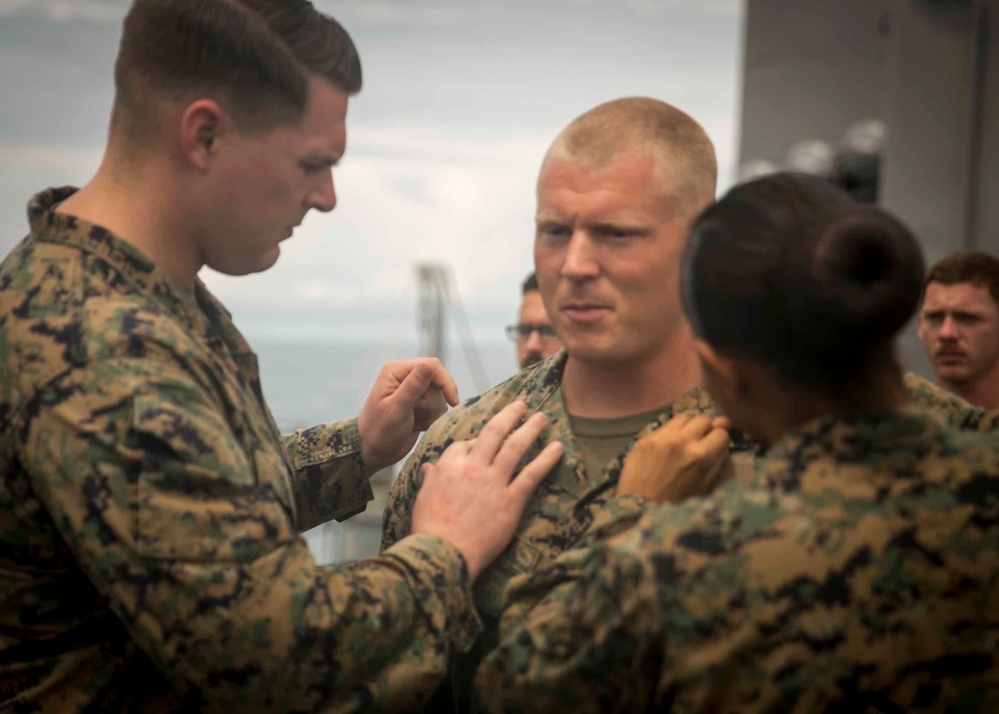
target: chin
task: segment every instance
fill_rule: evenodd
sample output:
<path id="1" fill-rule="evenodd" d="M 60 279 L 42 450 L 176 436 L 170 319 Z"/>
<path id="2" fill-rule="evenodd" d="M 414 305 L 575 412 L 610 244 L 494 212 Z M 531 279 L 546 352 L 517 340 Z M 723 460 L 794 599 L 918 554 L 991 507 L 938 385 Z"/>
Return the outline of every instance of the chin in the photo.
<path id="1" fill-rule="evenodd" d="M 263 272 L 271 268 L 277 261 L 280 254 L 280 247 L 274 247 L 273 249 L 257 256 L 252 262 L 247 261 L 245 256 L 240 262 L 208 262 L 207 266 L 219 273 L 236 277 Z"/>
<path id="2" fill-rule="evenodd" d="M 260 262 L 260 266 L 252 272 L 262 272 L 269 269 L 275 265 L 279 258 L 281 250 L 279 246 L 275 246 L 274 248 L 261 256 Z"/>
<path id="3" fill-rule="evenodd" d="M 609 350 L 592 339 L 575 339 L 571 336 L 565 339 L 563 343 L 569 355 L 574 358 L 585 361 L 604 361 L 608 356 Z"/>
<path id="4" fill-rule="evenodd" d="M 641 361 L 641 355 L 626 352 L 618 348 L 605 345 L 595 344 L 584 341 L 573 343 L 564 343 L 566 350 L 570 357 L 580 362 L 607 368 L 625 368 Z"/>
<path id="5" fill-rule="evenodd" d="M 936 368 L 936 372 L 937 376 L 948 381 L 958 383 L 968 381 L 970 377 L 968 370 L 961 368 L 956 368 L 944 365 Z"/>

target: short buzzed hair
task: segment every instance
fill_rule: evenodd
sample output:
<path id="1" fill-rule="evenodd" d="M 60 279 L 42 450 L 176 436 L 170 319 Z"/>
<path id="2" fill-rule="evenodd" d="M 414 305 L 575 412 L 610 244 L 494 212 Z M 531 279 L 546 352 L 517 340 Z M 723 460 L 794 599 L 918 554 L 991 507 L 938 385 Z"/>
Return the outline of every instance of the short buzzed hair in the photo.
<path id="1" fill-rule="evenodd" d="M 309 73 L 318 73 L 347 94 L 357 94 L 362 84 L 360 60 L 350 36 L 335 20 L 317 11 L 308 0 L 135 0 L 125 19 L 114 73 L 116 90 L 111 129 L 142 137 L 153 125 L 155 98 L 178 96 L 189 90 L 214 95 L 233 113 L 233 119 L 242 129 L 265 130 L 300 120 L 309 99 Z"/>
<path id="2" fill-rule="evenodd" d="M 522 295 L 525 295 L 530 292 L 539 290 L 539 286 L 537 280 L 535 272 L 532 272 L 528 274 L 522 283 L 521 287 Z"/>
<path id="3" fill-rule="evenodd" d="M 599 105 L 576 118 L 556 138 L 545 157 L 543 165 L 553 158 L 564 158 L 603 166 L 628 155 L 650 155 L 654 157 L 658 170 L 670 178 L 677 193 L 677 198 L 699 212 L 714 199 L 717 180 L 717 165 L 713 144 L 702 126 L 686 113 L 663 101 L 645 97 L 630 97 L 615 100 Z"/>
<path id="4" fill-rule="evenodd" d="M 969 283 L 978 287 L 987 287 L 992 299 L 999 305 L 999 258 L 988 253 L 977 251 L 961 251 L 950 254 L 931 267 L 927 274 L 924 286 L 934 282 L 947 286 L 963 283 Z"/>

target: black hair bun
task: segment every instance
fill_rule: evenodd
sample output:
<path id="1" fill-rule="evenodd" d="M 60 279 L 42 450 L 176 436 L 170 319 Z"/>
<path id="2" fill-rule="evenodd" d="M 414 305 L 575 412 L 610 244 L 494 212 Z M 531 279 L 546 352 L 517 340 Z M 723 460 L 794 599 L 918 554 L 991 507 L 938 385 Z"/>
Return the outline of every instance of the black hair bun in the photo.
<path id="1" fill-rule="evenodd" d="M 815 243 L 804 248 L 810 253 L 810 267 L 798 275 L 812 283 L 796 294 L 807 298 L 799 302 L 798 316 L 813 323 L 816 314 L 823 314 L 827 323 L 822 331 L 828 334 L 830 347 L 835 343 L 849 350 L 851 341 L 876 342 L 891 339 L 911 317 L 918 305 L 924 273 L 922 253 L 914 237 L 898 220 L 877 207 L 852 204 L 829 211 L 813 234 Z M 789 267 L 801 264 L 792 260 Z"/>
<path id="2" fill-rule="evenodd" d="M 796 382 L 838 384 L 858 376 L 895 336 L 915 311 L 921 296 L 924 267 L 921 249 L 907 227 L 878 207 L 857 204 L 844 192 L 819 177 L 791 174 L 774 174 L 736 186 L 696 220 L 683 258 L 681 288 L 684 309 L 696 334 L 718 351 L 768 364 Z"/>

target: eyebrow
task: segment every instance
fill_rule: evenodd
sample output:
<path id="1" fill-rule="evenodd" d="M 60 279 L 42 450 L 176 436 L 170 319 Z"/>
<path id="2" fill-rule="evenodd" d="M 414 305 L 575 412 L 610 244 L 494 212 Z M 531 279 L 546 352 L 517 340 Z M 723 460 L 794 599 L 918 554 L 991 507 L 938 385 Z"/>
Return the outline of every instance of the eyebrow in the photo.
<path id="1" fill-rule="evenodd" d="M 639 233 L 644 233 L 648 232 L 652 229 L 643 222 L 631 220 L 621 220 L 619 221 L 601 221 L 590 224 L 592 229 L 598 231 L 607 231 L 624 230 Z"/>
<path id="2" fill-rule="evenodd" d="M 934 309 L 926 309 L 921 312 L 924 317 L 939 317 L 949 313 L 956 317 L 973 317 L 978 318 L 984 316 L 984 313 L 966 309 L 932 308 Z"/>
<path id="3" fill-rule="evenodd" d="M 602 220 L 590 223 L 584 223 L 585 229 L 596 234 L 621 231 L 632 233 L 636 235 L 647 235 L 655 229 L 646 222 L 630 219 L 623 219 L 619 221 Z M 547 229 L 555 227 L 562 227 L 572 224 L 572 219 L 563 220 L 556 218 L 546 217 L 536 217 L 535 222 L 537 229 Z"/>

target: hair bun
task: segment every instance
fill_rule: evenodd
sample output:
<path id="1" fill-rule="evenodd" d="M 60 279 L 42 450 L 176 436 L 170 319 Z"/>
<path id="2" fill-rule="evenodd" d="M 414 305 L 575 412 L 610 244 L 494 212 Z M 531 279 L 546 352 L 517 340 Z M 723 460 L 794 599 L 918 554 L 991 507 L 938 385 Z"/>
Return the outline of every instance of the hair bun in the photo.
<path id="1" fill-rule="evenodd" d="M 857 205 L 847 194 L 819 177 L 792 174 L 773 174 L 736 186 L 696 219 L 683 260 L 681 291 L 684 308 L 696 334 L 720 352 L 768 364 L 797 383 L 837 385 L 858 377 L 887 347 L 918 306 L 922 288 L 923 258 L 916 240 L 904 226 L 878 207 Z"/>
<path id="2" fill-rule="evenodd" d="M 915 239 L 905 226 L 877 207 L 852 204 L 828 212 L 822 224 L 813 233 L 815 245 L 805 247 L 810 265 L 805 270 L 798 260 L 788 261 L 787 268 L 798 272 L 798 279 L 808 279 L 811 285 L 799 293 L 807 299 L 797 302 L 801 309 L 795 311 L 802 319 L 813 323 L 817 311 L 827 319 L 827 326 L 811 325 L 811 329 L 824 330 L 829 338 L 827 345 L 844 344 L 842 330 L 850 330 L 863 340 L 877 341 L 891 339 L 913 314 L 919 303 L 924 271 L 922 253 Z"/>

